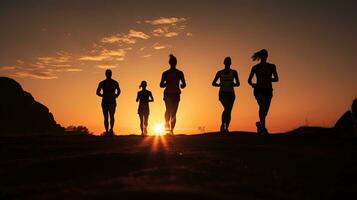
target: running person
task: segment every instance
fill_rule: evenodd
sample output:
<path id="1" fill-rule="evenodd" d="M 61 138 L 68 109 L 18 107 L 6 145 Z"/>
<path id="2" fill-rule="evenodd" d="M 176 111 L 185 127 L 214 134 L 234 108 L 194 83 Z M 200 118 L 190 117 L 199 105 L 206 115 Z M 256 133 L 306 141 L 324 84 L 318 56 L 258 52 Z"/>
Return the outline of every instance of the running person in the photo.
<path id="1" fill-rule="evenodd" d="M 229 131 L 229 126 L 231 119 L 231 114 L 233 106 L 235 100 L 235 96 L 234 87 L 239 87 L 240 85 L 238 74 L 236 70 L 231 69 L 231 58 L 227 56 L 224 60 L 225 69 L 224 67 L 224 69 L 217 72 L 215 77 L 212 83 L 212 85 L 216 87 L 220 87 L 219 94 L 219 99 L 221 103 L 224 108 L 224 111 L 222 112 L 220 132 L 223 133 L 228 133 Z M 218 79 L 221 82 L 217 83 Z"/>
<path id="2" fill-rule="evenodd" d="M 279 80 L 278 74 L 275 65 L 267 62 L 268 54 L 268 50 L 263 49 L 255 53 L 254 53 L 252 57 L 253 61 L 259 61 L 261 62 L 252 67 L 248 80 L 248 82 L 254 89 L 254 95 L 259 106 L 259 117 L 260 121 L 256 123 L 257 129 L 257 133 L 265 135 L 269 134 L 266 128 L 266 117 L 268 113 L 273 95 L 272 82 L 278 82 Z M 255 74 L 256 78 L 256 83 L 251 82 Z"/>
<path id="3" fill-rule="evenodd" d="M 109 69 L 105 70 L 106 80 L 101 81 L 98 86 L 96 93 L 98 96 L 102 97 L 102 102 L 101 104 L 104 117 L 105 134 L 107 136 L 113 135 L 114 120 L 114 116 L 116 107 L 116 98 L 120 95 L 121 91 L 118 82 L 112 79 L 112 71 Z M 110 128 L 109 130 L 108 115 L 110 116 Z"/>
<path id="4" fill-rule="evenodd" d="M 136 103 L 137 102 L 139 102 L 138 113 L 140 120 L 140 127 L 142 136 L 146 136 L 147 134 L 148 118 L 150 113 L 149 106 L 149 102 L 153 102 L 154 100 L 154 99 L 151 92 L 145 88 L 147 88 L 147 83 L 146 81 L 142 81 L 139 87 L 143 89 L 137 93 Z"/>
<path id="5" fill-rule="evenodd" d="M 184 73 L 176 68 L 177 63 L 177 59 L 173 54 L 169 55 L 169 59 L 170 69 L 164 72 L 163 71 L 162 77 L 160 82 L 160 86 L 161 88 L 165 88 L 164 93 L 164 98 L 166 108 L 165 117 L 165 128 L 167 132 L 171 135 L 173 135 L 173 131 L 176 123 L 176 114 L 178 107 L 179 104 L 181 91 L 180 88 L 183 89 L 186 87 L 186 82 L 184 77 Z"/>

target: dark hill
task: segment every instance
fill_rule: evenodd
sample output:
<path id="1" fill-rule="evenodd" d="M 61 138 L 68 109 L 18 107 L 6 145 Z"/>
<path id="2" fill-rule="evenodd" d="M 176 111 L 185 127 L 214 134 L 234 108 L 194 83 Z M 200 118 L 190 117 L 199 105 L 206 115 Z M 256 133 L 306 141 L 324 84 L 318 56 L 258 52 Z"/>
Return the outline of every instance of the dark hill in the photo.
<path id="1" fill-rule="evenodd" d="M 0 100 L 0 134 L 3 135 L 8 134 L 15 135 L 19 134 L 23 135 L 25 134 L 29 135 L 33 133 L 40 134 L 53 134 L 63 132 L 64 129 L 55 121 L 53 115 L 50 113 L 48 108 L 34 99 L 31 94 L 27 92 L 22 89 L 21 85 L 14 80 L 10 78 L 4 77 L 0 77 L 0 90 L 2 94 Z"/>

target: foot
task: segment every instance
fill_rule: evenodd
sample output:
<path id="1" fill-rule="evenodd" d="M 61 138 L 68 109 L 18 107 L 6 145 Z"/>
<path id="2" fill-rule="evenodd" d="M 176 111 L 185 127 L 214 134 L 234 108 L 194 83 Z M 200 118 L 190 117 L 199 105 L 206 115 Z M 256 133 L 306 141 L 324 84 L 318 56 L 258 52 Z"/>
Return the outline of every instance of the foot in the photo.
<path id="1" fill-rule="evenodd" d="M 165 123 L 165 132 L 168 134 L 170 131 L 170 125 L 167 123 Z"/>
<path id="2" fill-rule="evenodd" d="M 174 135 L 173 130 L 170 130 L 168 134 L 168 135 L 173 136 Z"/>
<path id="3" fill-rule="evenodd" d="M 226 130 L 223 124 L 222 124 L 220 128 L 220 133 L 225 133 Z"/>
<path id="4" fill-rule="evenodd" d="M 269 133 L 267 129 L 266 128 L 262 128 L 262 133 L 260 134 L 266 136 L 269 135 Z"/>
<path id="5" fill-rule="evenodd" d="M 256 122 L 257 132 L 257 134 L 262 134 L 262 130 L 263 132 L 260 122 Z"/>

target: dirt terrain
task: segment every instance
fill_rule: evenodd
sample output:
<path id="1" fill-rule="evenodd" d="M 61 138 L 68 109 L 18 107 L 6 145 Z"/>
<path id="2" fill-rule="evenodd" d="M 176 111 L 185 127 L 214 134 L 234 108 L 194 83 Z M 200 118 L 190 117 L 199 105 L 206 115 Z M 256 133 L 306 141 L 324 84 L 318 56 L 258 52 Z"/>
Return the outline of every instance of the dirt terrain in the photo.
<path id="1" fill-rule="evenodd" d="M 264 137 L 249 133 L 233 133 L 227 135 L 209 134 L 187 136 L 161 137 L 119 136 L 110 138 L 89 136 L 47 136 L 25 137 L 0 137 L 0 199 L 182 199 L 326 199 L 357 199 L 357 139 L 349 138 L 338 138 L 330 136 L 301 136 L 285 134 Z"/>

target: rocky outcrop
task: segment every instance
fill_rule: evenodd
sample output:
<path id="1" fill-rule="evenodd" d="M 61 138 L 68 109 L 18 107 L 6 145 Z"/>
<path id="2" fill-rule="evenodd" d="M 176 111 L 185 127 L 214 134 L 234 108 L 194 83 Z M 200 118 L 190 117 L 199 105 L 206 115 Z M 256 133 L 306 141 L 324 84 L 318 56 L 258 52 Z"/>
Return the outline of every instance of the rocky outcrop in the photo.
<path id="1" fill-rule="evenodd" d="M 31 94 L 27 92 L 22 89 L 21 85 L 14 80 L 10 78 L 4 77 L 0 77 L 0 90 L 1 94 L 0 101 L 0 135 L 7 134 L 25 135 L 34 134 L 54 134 L 63 132 L 64 130 L 60 125 L 56 123 L 52 114 L 50 113 L 48 108 L 34 99 Z"/>

